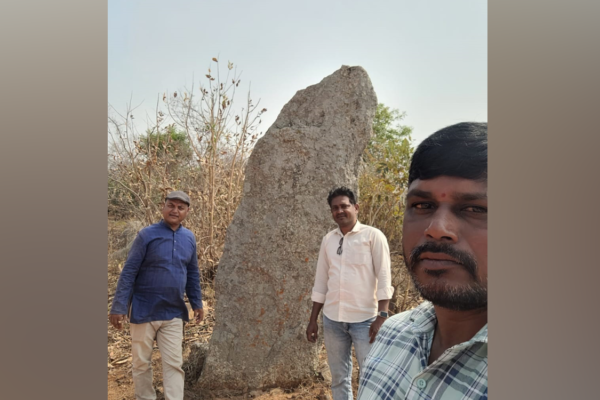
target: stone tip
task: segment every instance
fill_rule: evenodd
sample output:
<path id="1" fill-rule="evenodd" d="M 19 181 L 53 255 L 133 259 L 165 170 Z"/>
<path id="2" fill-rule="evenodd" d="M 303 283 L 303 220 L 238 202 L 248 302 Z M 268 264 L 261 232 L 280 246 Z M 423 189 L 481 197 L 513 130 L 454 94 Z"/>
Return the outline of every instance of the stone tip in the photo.
<path id="1" fill-rule="evenodd" d="M 345 75 L 356 71 L 360 71 L 360 72 L 368 77 L 368 74 L 365 69 L 361 66 L 356 65 L 354 66 L 342 65 L 340 69 L 338 71 Z"/>

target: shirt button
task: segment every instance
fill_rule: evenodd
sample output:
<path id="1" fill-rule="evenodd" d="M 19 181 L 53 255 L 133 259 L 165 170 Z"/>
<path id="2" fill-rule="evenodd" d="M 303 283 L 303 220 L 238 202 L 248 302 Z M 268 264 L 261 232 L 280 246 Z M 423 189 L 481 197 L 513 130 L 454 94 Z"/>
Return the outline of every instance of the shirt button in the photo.
<path id="1" fill-rule="evenodd" d="M 427 384 L 425 380 L 423 379 L 418 379 L 417 383 L 417 387 L 421 389 L 421 390 L 425 388 Z"/>

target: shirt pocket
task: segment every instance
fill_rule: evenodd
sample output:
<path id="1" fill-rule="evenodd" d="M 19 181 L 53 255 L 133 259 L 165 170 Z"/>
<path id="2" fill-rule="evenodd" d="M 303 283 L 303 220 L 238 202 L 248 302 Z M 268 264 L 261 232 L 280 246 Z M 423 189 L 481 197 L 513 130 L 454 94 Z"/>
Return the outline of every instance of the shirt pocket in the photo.
<path id="1" fill-rule="evenodd" d="M 359 267 L 372 267 L 372 257 L 370 243 L 368 240 L 355 239 L 350 241 L 348 247 L 348 263 Z"/>

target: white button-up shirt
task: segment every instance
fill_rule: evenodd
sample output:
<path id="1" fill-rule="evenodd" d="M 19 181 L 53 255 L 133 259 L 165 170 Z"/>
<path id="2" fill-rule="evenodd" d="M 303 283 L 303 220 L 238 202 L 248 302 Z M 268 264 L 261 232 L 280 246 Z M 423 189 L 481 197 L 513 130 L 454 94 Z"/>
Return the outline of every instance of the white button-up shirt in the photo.
<path id="1" fill-rule="evenodd" d="M 325 235 L 322 241 L 317 264 L 316 276 L 311 298 L 315 302 L 324 304 L 323 312 L 330 320 L 349 323 L 362 322 L 377 315 L 377 301 L 391 299 L 394 289 L 391 285 L 391 265 L 388 242 L 384 234 L 376 228 L 361 224 L 357 221 L 353 229 L 344 236 L 338 228 Z M 337 254 L 341 237 L 345 238 L 342 244 L 342 255 Z"/>

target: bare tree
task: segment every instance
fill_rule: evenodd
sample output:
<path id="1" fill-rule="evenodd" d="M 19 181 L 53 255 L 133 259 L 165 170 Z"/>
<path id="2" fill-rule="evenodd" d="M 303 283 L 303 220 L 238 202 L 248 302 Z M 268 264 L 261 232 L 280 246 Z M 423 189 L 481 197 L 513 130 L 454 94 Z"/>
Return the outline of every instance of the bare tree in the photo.
<path id="1" fill-rule="evenodd" d="M 155 222 L 160 216 L 157 206 L 169 190 L 185 190 L 193 201 L 193 208 L 184 224 L 197 235 L 200 265 L 205 268 L 209 279 L 213 276 L 222 252 L 226 230 L 241 199 L 245 165 L 254 144 L 259 136 L 258 127 L 261 122 L 261 116 L 266 110 L 253 102 L 249 89 L 238 107 L 234 102 L 241 80 L 233 64 L 228 61 L 225 73 L 221 74 L 217 58 L 213 58 L 214 73 L 210 67 L 205 77 L 196 87 L 164 94 L 158 99 L 152 127 L 141 134 L 137 131 L 133 116 L 134 107 L 128 106 L 124 114 L 113 109 L 109 121 L 109 211 L 116 215 L 143 220 L 147 224 Z"/>

